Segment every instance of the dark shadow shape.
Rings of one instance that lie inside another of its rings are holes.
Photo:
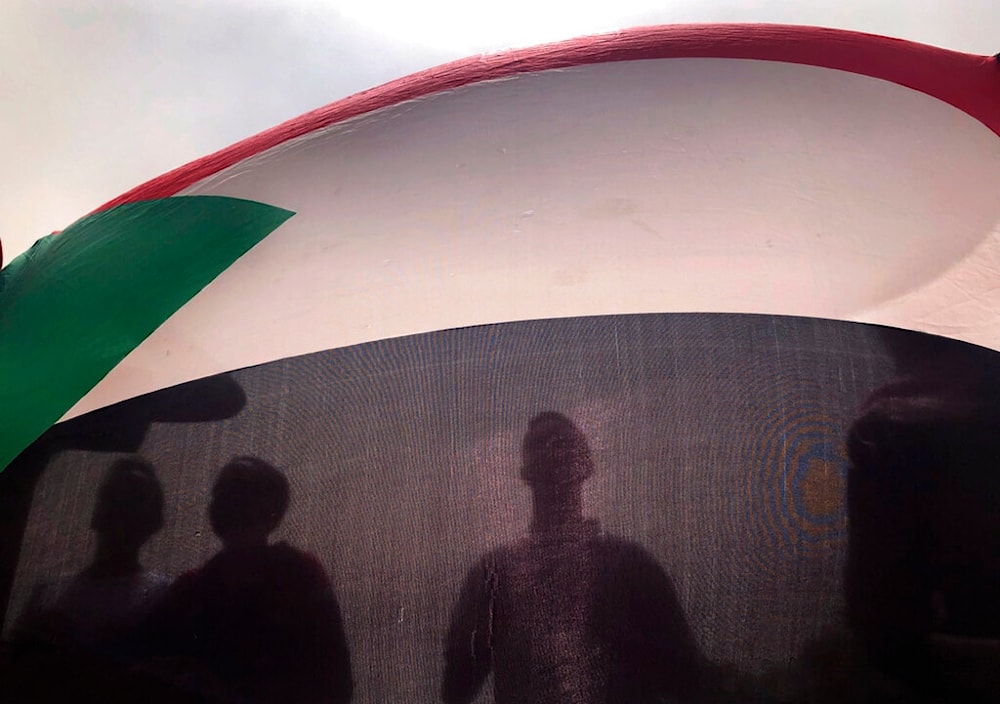
[[[133,670],[126,665],[84,652],[68,651],[51,645],[36,643],[20,644],[0,643],[0,684],[3,702],[13,704],[64,704],[76,702],[163,704],[200,704],[205,698],[184,691],[161,680]]]
[[[349,652],[338,602],[322,567],[315,558],[284,543],[268,544],[268,536],[281,523],[289,502],[289,485],[282,472],[255,457],[236,458],[222,469],[213,488],[209,517],[214,530],[225,547],[203,566],[179,577],[151,616],[145,633],[149,658],[143,667],[189,690],[209,694],[210,698],[246,702],[348,702],[353,690]]]
[[[897,366],[897,378],[871,394],[850,430],[847,443],[851,464],[848,481],[849,536],[845,580],[848,623],[873,668],[894,681],[917,700],[1000,701],[996,676],[990,681],[989,670],[1000,674],[1000,384],[997,353],[962,343],[914,333],[884,331]]]
[[[582,483],[594,471],[588,444],[582,432],[564,415],[546,411],[531,420],[523,446],[522,477],[532,490],[535,511],[528,538],[490,553],[469,571],[453,612],[446,645],[442,698],[447,704],[470,702],[478,693],[492,670],[497,703],[569,703],[574,704],[664,701],[692,701],[698,698],[705,667],[670,578],[640,546],[601,533],[596,522],[582,517]]]
[[[163,493],[152,466],[140,459],[124,459],[116,462],[109,468],[99,488],[90,526],[97,536],[97,545],[92,562],[77,575],[63,577],[36,585],[25,609],[15,626],[13,636],[15,642],[33,641],[70,649],[84,650],[122,662],[129,660],[133,633],[168,586],[169,579],[144,569],[139,560],[140,549],[163,525]]]
[[[10,615],[6,613],[35,486],[41,474],[55,456],[66,450],[80,450],[97,452],[138,453],[150,425],[155,422],[185,423],[218,420],[235,416],[246,405],[246,397],[241,387],[227,374],[197,380],[142,396],[103,408],[54,426],[20,454],[0,475],[0,627]]]

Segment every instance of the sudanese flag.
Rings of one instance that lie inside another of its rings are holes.
[[[463,60],[404,78],[321,108],[146,183],[37,245],[0,272],[0,468],[52,424],[147,392],[276,359],[399,336],[495,322],[594,315],[699,311],[799,315],[896,325],[1000,348],[997,223],[1000,219],[1000,64],[992,57],[974,56],[872,35],[809,27],[753,25],[693,25],[644,28]]]

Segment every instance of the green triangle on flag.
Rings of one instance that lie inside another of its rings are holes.
[[[259,202],[216,196],[180,196],[125,204],[82,218],[59,234],[47,236],[0,271],[0,468],[4,468],[25,448],[50,427],[160,325],[252,247],[295,213]]]

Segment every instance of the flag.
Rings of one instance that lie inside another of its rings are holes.
[[[995,232],[1000,216],[1000,112],[1000,71],[995,60],[864,34],[807,27],[706,25],[647,28],[460,61],[411,76],[319,109],[144,184],[40,245],[3,271],[4,438],[1,466],[50,423],[177,383],[281,358],[397,336],[491,322],[613,313],[711,311],[788,314],[856,320],[908,327],[1000,347],[1000,291],[992,284],[1000,261]],[[96,349],[94,365],[81,362]]]

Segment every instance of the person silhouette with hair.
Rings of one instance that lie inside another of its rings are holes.
[[[441,696],[446,704],[470,702],[478,693],[492,669],[497,704],[573,704],[678,701],[697,700],[703,663],[670,578],[640,546],[602,534],[596,521],[583,518],[582,485],[594,470],[589,445],[582,431],[562,413],[544,412],[531,419],[523,444],[521,476],[533,493],[533,516],[529,537],[486,555],[468,574],[454,609],[446,642],[445,665]]]
[[[92,562],[80,574],[37,585],[24,612],[15,626],[14,639],[41,641],[88,650],[122,660],[130,658],[129,641],[132,633],[169,585],[168,578],[144,569],[139,560],[140,549],[163,525],[163,493],[152,466],[141,459],[120,459],[109,468],[99,487],[90,525],[98,538]]]
[[[278,469],[255,457],[238,457],[226,464],[216,479],[208,512],[211,525],[224,548],[204,565],[178,578],[150,619],[148,630],[153,658],[172,658],[173,677],[195,687],[206,686],[223,699],[241,702],[348,702],[353,690],[349,652],[342,624],[340,608],[323,568],[315,558],[282,542],[269,545],[268,536],[281,524],[290,500],[289,482]]]

